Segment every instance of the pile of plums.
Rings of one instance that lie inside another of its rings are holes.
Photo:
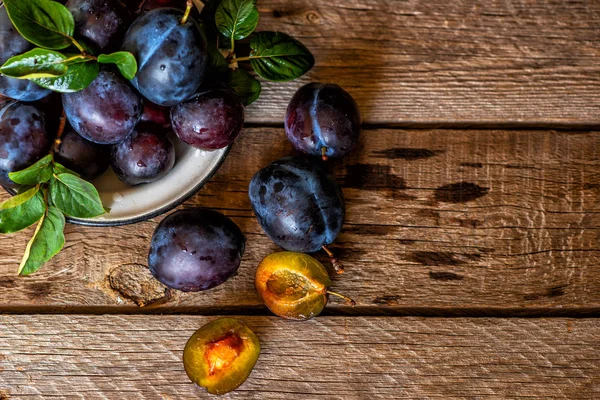
[[[249,199],[259,223],[271,240],[289,252],[281,254],[282,259],[291,260],[290,253],[300,257],[305,253],[313,253],[323,249],[332,256],[326,246],[334,242],[343,226],[345,211],[344,199],[341,189],[328,172],[322,156],[337,157],[347,154],[357,142],[360,128],[360,114],[352,97],[337,85],[309,84],[299,89],[289,105],[286,120],[286,133],[296,148],[309,155],[288,157],[276,160],[256,173],[249,183]],[[245,239],[240,229],[227,217],[215,211],[201,208],[176,211],[163,219],[154,232],[149,255],[149,267],[154,276],[165,285],[183,291],[199,291],[212,288],[224,282],[238,270],[244,250]],[[189,102],[176,107],[172,112],[173,125],[177,127],[178,111],[191,106]],[[212,96],[202,95],[193,97],[192,102],[208,101]],[[333,259],[333,263],[339,273],[343,272],[340,263]],[[189,116],[194,112],[190,110],[182,111],[181,116]],[[282,266],[293,263],[288,261],[277,264]],[[196,116],[195,120],[202,120],[203,116]],[[121,145],[125,154],[127,145]]]
[[[146,0],[129,7],[119,0],[69,0],[66,5],[73,15],[76,23],[76,34],[94,48],[105,52],[121,50],[131,52],[138,61],[138,72],[133,80],[127,81],[112,67],[102,66],[98,77],[84,90],[58,96],[30,81],[0,76],[0,94],[11,100],[0,109],[0,184],[6,187],[16,186],[8,177],[8,173],[26,168],[46,154],[54,141],[61,102],[68,122],[56,152],[57,159],[89,181],[102,174],[111,166],[118,178],[130,186],[156,181],[168,174],[175,164],[175,151],[171,138],[175,136],[192,147],[208,151],[228,147],[238,136],[244,121],[244,105],[232,90],[203,88],[203,82],[207,61],[206,43],[197,21],[192,17],[182,24],[186,2],[182,0]],[[32,49],[33,45],[21,37],[10,21],[5,8],[0,7],[0,63]]]
[[[287,319],[306,320],[319,315],[327,304],[329,295],[339,296],[353,306],[354,300],[329,290],[332,283],[327,270],[319,261],[307,254],[323,249],[333,256],[326,246],[334,242],[344,223],[345,206],[342,192],[321,158],[339,157],[348,153],[357,144],[360,127],[360,114],[352,97],[337,85],[310,84],[300,88],[289,105],[285,123],[286,132],[294,147],[307,155],[279,159],[257,172],[249,183],[249,198],[255,214],[262,228],[275,243],[287,251],[267,255],[258,266],[255,278],[255,288],[267,307],[275,314]],[[215,211],[202,208],[195,208],[177,211],[163,219],[154,232],[149,253],[149,266],[153,275],[166,286],[184,291],[200,291],[215,287],[233,276],[239,267],[245,246],[245,239],[240,229],[227,217]],[[222,394],[234,390],[246,380],[258,359],[260,344],[256,336],[241,320],[223,317],[199,329],[187,342],[183,357],[185,370],[191,380],[214,394]],[[338,273],[343,272],[340,262],[332,259]]]

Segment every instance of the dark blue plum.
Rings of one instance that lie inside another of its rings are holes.
[[[156,229],[152,237],[148,261],[149,268],[154,277],[168,287],[184,291],[200,291],[209,289],[221,284],[234,275],[239,267],[245,248],[245,237],[237,225],[227,217],[213,210],[205,208],[192,208],[194,209],[179,210],[163,219]]]
[[[92,44],[101,50],[120,42],[125,32],[131,21],[131,14],[125,5],[118,0],[69,0],[66,5],[73,16],[76,24],[76,34],[86,39]]]
[[[136,58],[138,62],[138,73],[131,82],[138,89],[141,94],[153,103],[164,106],[172,106],[184,101],[193,95],[201,84],[206,65],[206,43],[198,25],[192,17],[185,24],[181,24],[183,11],[172,8],[159,8],[151,11],[139,17],[132,25],[126,34],[122,49],[131,52]]]
[[[8,173],[25,169],[36,162],[48,153],[53,138],[47,133],[44,113],[33,105],[16,102],[11,102],[0,109],[0,185],[7,187],[14,188],[18,186],[8,178]]]
[[[288,106],[285,121],[285,130],[288,138],[296,149],[308,155],[324,157],[324,159],[342,157],[351,151],[358,141],[360,132],[361,117],[357,105],[352,96],[337,85],[333,84],[310,83],[300,88],[293,97]]]
[[[23,38],[14,27],[8,16],[4,6],[0,6],[0,65],[2,65],[10,58],[28,51],[35,47]],[[27,102],[31,102],[39,100],[50,94],[51,91],[43,88],[28,80],[17,79],[4,76],[0,76],[0,94],[16,100]]]
[[[301,157],[289,157],[275,161],[255,174],[249,185],[249,197],[255,214],[260,224],[269,237],[279,246],[289,251],[302,252],[315,252],[334,241],[342,228],[345,212],[343,195],[340,188],[331,176],[323,168],[320,161]]]
[[[168,174],[175,164],[175,151],[172,143],[165,135],[154,133],[139,126],[127,139],[113,146],[111,158],[111,164],[114,172],[120,180],[130,185],[136,185],[144,183],[148,183],[159,180]]]
[[[55,160],[66,167],[78,173],[86,180],[92,180],[104,173],[110,165],[110,146],[101,145],[91,142],[81,136],[69,126],[67,126],[62,136],[60,145],[55,153]]]
[[[244,122],[244,106],[233,90],[215,89],[197,95],[185,102],[171,109],[171,119],[174,132],[184,142],[193,147],[208,151],[220,149],[228,146],[233,143],[240,133]]]
[[[74,130],[86,139],[99,144],[113,144],[123,141],[133,130],[140,119],[143,112],[143,98],[117,73],[111,70],[101,70],[97,78],[85,89],[81,91],[62,95],[64,110],[69,121]]]

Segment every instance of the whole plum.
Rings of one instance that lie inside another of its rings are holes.
[[[104,173],[108,168],[110,164],[110,146],[100,145],[89,141],[78,134],[68,125],[62,135],[60,144],[55,154],[55,160],[66,167],[78,173],[86,180],[92,180]]]
[[[4,106],[0,112],[0,184],[6,187],[14,188],[19,186],[9,179],[8,173],[25,169],[36,162],[48,153],[51,143],[51,136],[47,133],[44,113],[33,105],[16,102],[11,102]]]
[[[131,15],[125,5],[118,0],[69,0],[66,5],[73,16],[76,24],[76,34],[87,39],[94,45],[101,49],[106,48],[120,41],[128,26],[131,20]]]
[[[23,38],[18,32],[10,20],[4,6],[0,4],[0,65],[2,65],[10,58],[28,51],[35,47]],[[39,100],[50,94],[50,90],[43,88],[28,80],[12,78],[0,75],[0,94],[16,100],[27,102],[31,102]]]
[[[138,73],[131,82],[145,98],[156,104],[164,106],[171,106],[183,102],[195,93],[202,81],[206,65],[206,45],[205,40],[196,21],[192,18],[181,24],[184,12],[173,8],[160,8],[148,12],[137,18],[126,34],[122,49],[130,52],[136,57],[138,64]]]
[[[285,121],[285,130],[288,138],[296,149],[306,154],[314,156],[320,156],[326,159],[330,157],[341,157],[347,154],[358,142],[360,131],[361,117],[356,103],[350,94],[337,85],[333,84],[310,83],[300,88],[293,97],[288,106]]]
[[[217,150],[228,146],[238,137],[244,122],[244,106],[238,97],[231,90],[215,89],[196,95],[187,101],[172,108],[171,113],[171,119],[174,132],[184,142],[193,147],[205,150]]]
[[[111,70],[103,69],[95,80],[85,89],[81,91],[62,95],[64,110],[69,121],[74,130],[86,139],[98,144],[115,144],[125,139],[133,130],[140,119],[143,112],[143,99],[120,75]]]
[[[175,163],[175,151],[172,143],[166,136],[146,130],[137,129],[130,136],[123,141],[113,146],[111,161],[113,170],[120,180],[130,185],[136,185],[156,181],[167,175],[173,167]]]
[[[255,214],[260,224],[269,237],[279,246],[289,251],[300,252],[315,252],[334,241],[342,228],[345,214],[345,207],[342,191],[334,180],[323,168],[318,161],[302,157],[289,157],[275,161],[255,174],[249,185],[249,197]]]
[[[154,277],[166,286],[183,291],[200,291],[209,289],[221,284],[234,275],[240,264],[245,247],[245,238],[238,226],[227,217],[213,210],[202,208],[196,208],[176,211],[163,219],[154,232],[151,243],[148,261],[149,268]]]

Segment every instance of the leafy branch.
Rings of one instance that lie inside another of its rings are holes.
[[[256,4],[256,0],[210,0],[205,4],[201,14],[204,24],[205,33],[208,39],[209,67],[209,72],[226,81],[237,93],[246,106],[259,98],[261,91],[261,84],[256,78],[244,69],[238,69],[238,63],[248,61],[256,74],[265,79],[273,81],[287,81],[295,79],[306,73],[314,66],[315,60],[310,51],[299,41],[284,33],[267,31],[254,33],[259,21],[259,14]],[[243,40],[250,37],[250,54],[246,56],[235,57],[236,41]],[[229,49],[220,49],[221,45],[228,45]]]
[[[78,41],[74,36],[75,24],[73,16],[65,6],[57,2],[49,0],[4,0],[4,6],[11,21],[17,30],[24,38],[38,47],[25,53],[8,59],[0,68],[0,73],[6,76],[19,79],[28,79],[45,88],[62,93],[69,93],[85,89],[96,77],[99,72],[98,63],[115,64],[123,76],[127,79],[133,79],[137,71],[137,63],[135,57],[129,52],[119,52],[108,55],[102,54],[96,57],[83,42]]]
[[[53,257],[64,247],[65,241],[64,235],[65,215],[78,218],[89,218],[105,214],[98,192],[92,184],[82,179],[75,173],[54,160],[54,153],[59,145],[65,125],[65,117],[63,113],[56,141],[49,154],[31,166],[23,170],[9,173],[9,178],[14,182],[21,185],[18,194],[0,204],[0,233],[6,234],[21,231],[37,223],[36,229],[27,245],[18,269],[19,275],[27,275],[37,271],[42,265]]]

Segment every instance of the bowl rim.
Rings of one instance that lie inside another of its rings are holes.
[[[202,179],[190,189],[172,201],[152,211],[136,217],[126,219],[114,220],[97,220],[93,218],[85,219],[72,217],[65,215],[66,222],[76,225],[92,227],[112,227],[128,225],[146,221],[166,213],[182,204],[193,196],[209,181],[210,181],[223,164],[229,153],[233,145],[229,145],[222,154],[218,161],[203,179]],[[2,186],[4,190],[13,196],[17,193],[15,189]]]

